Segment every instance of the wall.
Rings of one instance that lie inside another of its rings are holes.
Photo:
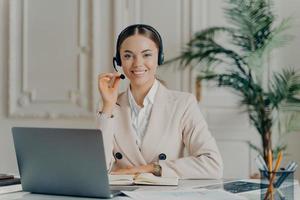
[[[290,0],[284,1],[276,0],[275,8],[279,21],[284,17],[292,17],[292,25],[289,31],[290,34],[295,38],[285,46],[277,50],[274,54],[270,59],[271,66],[275,69],[280,69],[290,67],[294,68],[298,70],[300,69],[300,64],[299,66],[300,60],[299,52],[300,42],[300,11],[299,13],[300,6],[300,2],[296,0]],[[299,117],[296,118],[299,120],[295,122],[299,125],[296,124],[297,130],[284,136],[283,139],[288,145],[287,152],[288,154],[285,161],[286,162],[290,160],[294,160],[298,163],[300,163],[300,156],[299,151],[300,149],[299,144],[300,134]],[[298,180],[300,179],[300,171],[298,168],[295,175]],[[298,116],[300,111],[299,108],[297,110]]]

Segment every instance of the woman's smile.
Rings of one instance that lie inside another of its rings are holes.
[[[131,70],[131,73],[136,77],[143,77],[148,70],[146,69],[134,69],[136,70]]]

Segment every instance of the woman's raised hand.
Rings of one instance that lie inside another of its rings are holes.
[[[116,104],[118,95],[118,90],[120,83],[120,73],[114,72],[116,73],[103,73],[98,76],[98,89],[102,98],[103,102],[103,105],[102,112],[104,112],[108,114],[111,114],[113,107]]]

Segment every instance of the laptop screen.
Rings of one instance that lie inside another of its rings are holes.
[[[12,129],[14,142],[18,164],[23,190],[35,193],[66,195],[97,197],[111,197],[108,180],[102,136],[101,130],[83,129],[44,128],[24,127],[14,127]]]

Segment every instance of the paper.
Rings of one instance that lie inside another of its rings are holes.
[[[17,184],[17,185],[1,186],[0,189],[0,194],[4,194],[13,192],[22,191],[22,187],[21,184]]]
[[[107,177],[109,177],[109,184],[112,185],[133,185],[134,183],[134,175],[111,175],[111,174]]]
[[[191,190],[163,191],[121,191],[125,194],[133,199],[140,200],[154,200],[152,199],[161,200],[159,199],[166,200],[183,200],[181,199],[190,200],[242,200],[246,200],[246,198],[221,190],[213,190],[202,189],[198,190]]]

